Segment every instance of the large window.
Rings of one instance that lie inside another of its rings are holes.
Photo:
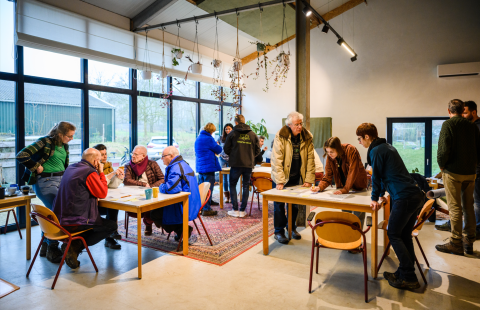
[[[16,54],[14,48],[14,2],[4,1],[0,1],[0,72],[5,72],[14,73],[14,66],[15,58]]]
[[[232,107],[228,106],[224,106],[223,109],[223,125],[230,123],[234,125],[234,119],[237,113],[237,108]]]
[[[161,156],[164,149],[168,146],[167,119],[167,106],[169,101],[163,99],[138,96],[138,103],[137,115],[138,119],[138,143],[141,145],[147,146],[147,151],[149,159],[158,161],[160,163]],[[178,147],[178,145],[175,140],[174,145]]]
[[[196,130],[195,126],[196,122],[196,107],[197,103],[193,102],[181,101],[173,100],[173,138],[178,144],[181,155],[190,165],[195,172],[195,154],[194,145],[196,138]]]
[[[220,127],[220,106],[218,105],[208,104],[202,103],[201,106],[201,119],[200,126],[201,124],[201,129],[208,123],[212,123],[216,126],[216,131],[214,136],[215,140],[218,139],[220,133],[221,136],[222,129]]]
[[[80,58],[35,49],[24,47],[24,70],[26,75],[36,76],[48,78],[72,81],[77,82],[81,82],[81,73]]]
[[[149,80],[145,80],[141,79],[140,70],[138,75],[137,82],[137,89],[140,91],[144,91],[150,93],[167,93],[168,91],[167,78],[161,79],[159,74],[153,73],[152,74],[152,78]]]
[[[173,78],[172,86],[173,88],[173,95],[185,97],[190,97],[195,98],[197,97],[197,93],[196,88],[197,82],[190,80],[186,80],[178,78]]]
[[[115,65],[89,60],[88,65],[88,82],[91,84],[121,88],[129,89],[129,69],[127,68]]]
[[[15,82],[0,80],[0,182],[16,183],[15,137]],[[0,224],[2,224],[1,219]]]
[[[219,86],[205,83],[201,83],[200,96],[201,99],[206,99],[220,101],[221,89]]]

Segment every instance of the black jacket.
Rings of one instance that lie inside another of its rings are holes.
[[[262,150],[261,151],[255,158],[255,162],[259,164],[261,164],[263,161],[263,156],[265,152],[266,151]]]
[[[235,126],[226,139],[224,147],[224,151],[229,157],[229,163],[230,167],[238,167],[253,168],[255,165],[255,157],[260,154],[260,145],[258,136],[251,130],[249,126],[243,123],[241,123]]]

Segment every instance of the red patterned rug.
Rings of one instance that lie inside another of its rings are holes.
[[[247,208],[247,217],[241,218],[234,218],[227,215],[227,211],[232,210],[232,204],[224,204],[224,209],[220,209],[218,205],[211,208],[218,211],[218,215],[213,217],[202,217],[203,220],[214,246],[211,246],[199,220],[195,220],[200,231],[200,236],[191,221],[189,225],[195,229],[190,240],[189,252],[188,257],[214,264],[223,265],[246,251],[262,241],[262,214],[254,200],[251,216],[248,216],[250,209],[250,199]],[[178,244],[173,238],[176,233],[172,233],[169,240],[167,240],[167,234],[162,234],[162,230],[153,225],[153,232],[152,236],[146,236],[142,235],[142,245],[154,249],[173,254],[181,255],[181,252],[175,252]],[[136,243],[137,243],[137,222],[135,218],[129,218],[129,226],[128,237],[121,240]],[[269,236],[273,234],[273,203],[269,203]],[[124,221],[118,221],[118,232],[125,237],[125,230]],[[215,201],[219,202],[219,194],[215,194],[213,197]]]

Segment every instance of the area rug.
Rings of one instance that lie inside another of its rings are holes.
[[[232,206],[229,202],[224,204],[224,209],[220,209],[218,205],[211,208],[218,211],[217,216],[211,217],[202,217],[202,218],[214,246],[211,246],[199,220],[195,220],[200,232],[200,235],[191,222],[188,224],[194,228],[190,243],[188,257],[199,260],[218,265],[222,265],[230,261],[262,241],[262,213],[258,208],[257,201],[254,202],[251,216],[249,216],[251,199],[247,206],[247,216],[243,218],[234,218],[227,215],[228,211],[232,210]],[[182,255],[181,248],[180,252],[176,252],[178,242],[174,241],[174,232],[167,241],[167,233],[162,234],[162,230],[153,225],[153,234],[149,236],[142,235],[142,246],[173,254]],[[118,232],[123,236],[122,240],[128,242],[137,243],[137,222],[135,218],[129,218],[129,224],[128,237],[125,239],[125,225],[124,221],[118,221]],[[269,213],[269,236],[273,234],[273,201],[268,205]],[[218,202],[219,200],[219,194],[214,194],[213,199]],[[144,230],[144,224],[142,223],[142,233]],[[260,208],[264,208],[261,204]]]
[[[0,279],[0,298],[1,298],[19,289],[21,288],[17,286],[2,279]]]

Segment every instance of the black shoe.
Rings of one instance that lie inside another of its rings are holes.
[[[191,236],[193,231],[193,227],[191,226],[189,226],[189,239]],[[174,240],[178,242],[180,241],[180,235],[176,234],[178,235],[175,235]]]
[[[417,281],[407,281],[403,279],[399,278],[393,280],[392,279],[388,280],[389,285],[396,288],[401,289],[413,290],[416,289],[420,288],[420,284],[417,279]]]
[[[43,242],[41,247],[39,255],[41,256],[39,257],[45,257],[47,253],[47,248],[48,246],[46,242]]]
[[[121,245],[118,243],[117,243],[115,239],[111,238],[106,238],[105,241],[105,247],[109,247],[111,249],[121,249]]]
[[[435,225],[435,229],[442,231],[449,231],[450,233],[451,229],[451,223],[449,219],[448,221],[441,225]]]
[[[357,249],[347,251],[351,254],[358,254],[362,252],[360,249],[361,248],[357,248]]]
[[[53,263],[60,263],[61,259],[62,259],[63,253],[58,247],[58,245],[50,245],[48,246],[47,247],[46,256],[49,261]]]
[[[117,240],[121,240],[122,238],[122,236],[117,232],[119,231],[116,231],[110,235],[110,238],[112,238]]]
[[[275,233],[275,236],[274,237],[279,243],[284,244],[288,244],[289,240],[285,235],[283,232],[279,232],[281,233]]]
[[[219,205],[219,203],[213,200],[211,200],[211,204],[209,204],[215,206]]]
[[[218,212],[213,210],[202,210],[202,216],[216,216]]]
[[[464,250],[462,242],[458,243],[454,243],[450,241],[444,244],[439,244],[434,247],[438,250],[438,251],[450,254],[460,255],[463,256],[464,254]]]
[[[77,260],[79,255],[81,254],[83,247],[83,243],[79,240],[73,240],[70,246],[65,259],[65,263],[72,269],[77,269],[80,265],[80,261]],[[62,251],[64,252],[66,248],[67,244],[65,242],[62,246]]]
[[[396,271],[395,273],[384,272],[383,275],[386,280],[391,281],[396,281],[398,279],[398,275]]]
[[[297,229],[293,230],[292,231],[292,238],[296,240],[300,240],[301,239],[301,235],[295,230]]]

